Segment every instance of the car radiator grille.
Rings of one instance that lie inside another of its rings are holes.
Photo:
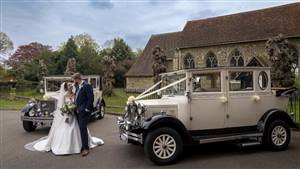
[[[42,100],[41,102],[40,100],[40,105],[41,115],[44,116],[48,116],[53,115],[51,114],[55,111],[56,107],[56,100]]]

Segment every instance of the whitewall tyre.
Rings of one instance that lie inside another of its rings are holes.
[[[182,151],[183,147],[183,143],[180,135],[174,130],[170,128],[165,127],[163,128],[159,128],[147,134],[144,144],[144,150],[147,157],[152,161],[157,164],[161,165],[165,165],[173,163],[175,163],[178,159]]]
[[[288,125],[285,121],[280,120],[276,120],[272,122],[271,122],[269,126],[267,128],[264,135],[264,143],[270,150],[279,151],[285,150],[288,147],[290,140],[291,135],[289,126]]]

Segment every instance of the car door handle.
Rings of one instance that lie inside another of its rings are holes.
[[[258,101],[260,100],[260,96],[256,95],[252,96],[252,99],[257,102]]]
[[[223,103],[227,103],[228,101],[227,97],[223,96],[221,97],[220,98],[221,102]]]

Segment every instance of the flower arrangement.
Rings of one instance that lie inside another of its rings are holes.
[[[68,123],[69,123],[70,119],[70,117],[74,114],[76,107],[77,106],[73,103],[68,103],[70,104],[66,104],[60,109],[61,111],[61,113],[64,117],[66,114],[66,117],[65,122]]]

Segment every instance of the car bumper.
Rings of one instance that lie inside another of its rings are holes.
[[[140,133],[135,133],[131,131],[127,130],[126,129],[126,124],[125,124],[120,121],[118,121],[119,130],[119,134],[120,140],[126,143],[135,142],[139,142],[137,143],[143,144],[143,135],[142,133],[138,134]]]
[[[31,117],[22,115],[21,117],[21,121],[26,121],[37,122],[48,123],[52,123],[53,119],[53,117]]]

